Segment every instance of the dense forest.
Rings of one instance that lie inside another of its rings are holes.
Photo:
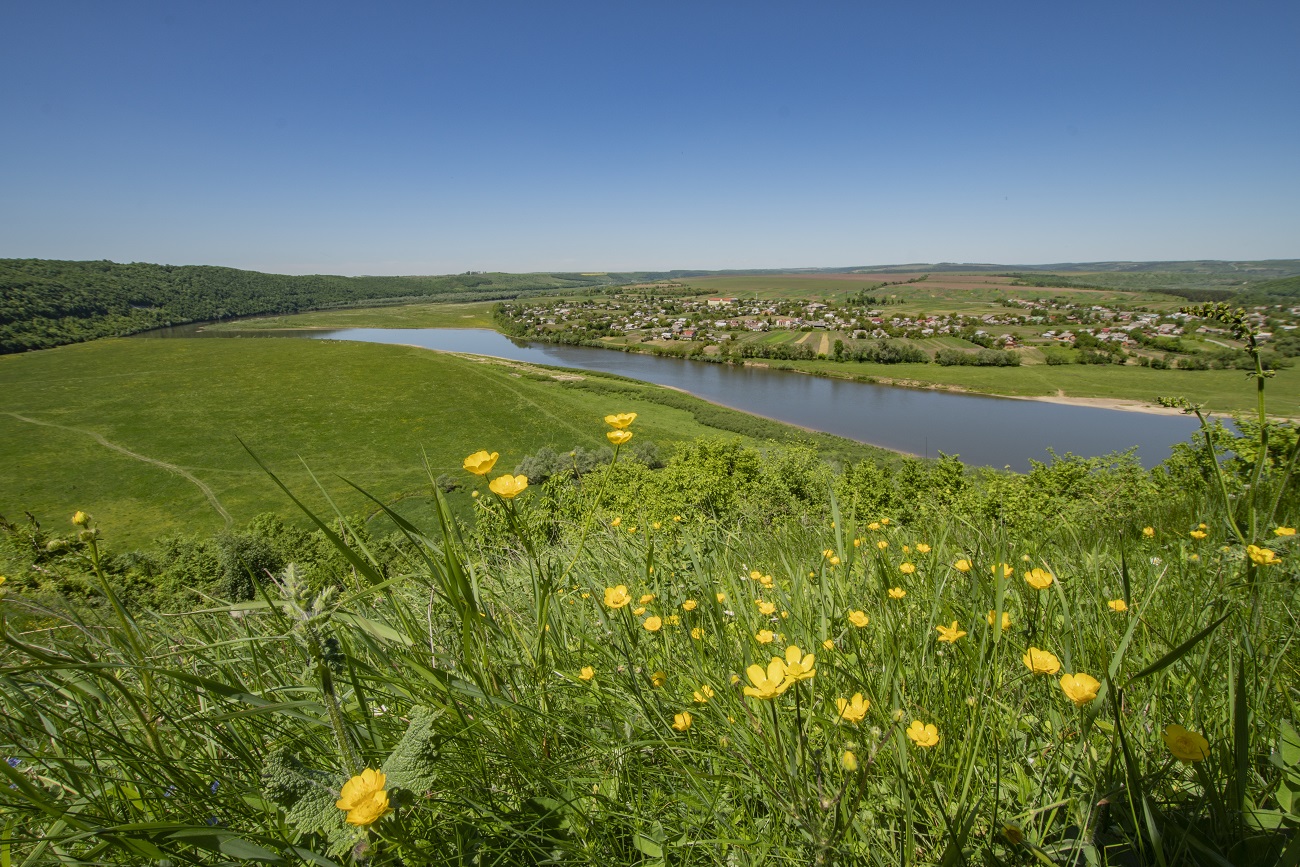
[[[121,336],[163,326],[257,314],[279,314],[365,302],[372,303],[402,299],[479,300],[511,297],[534,290],[576,287],[602,281],[576,274],[532,274],[468,273],[459,275],[402,277],[380,276],[280,275],[209,266],[175,266],[144,263],[119,264],[107,261],[84,262],[29,259],[0,259],[0,354],[52,347],[107,336]]]

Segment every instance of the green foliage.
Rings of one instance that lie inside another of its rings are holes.
[[[571,287],[586,282],[556,275],[467,274],[438,277],[344,277],[323,275],[287,276],[208,266],[178,266],[131,263],[4,259],[0,260],[0,354],[52,347],[107,336],[121,336],[164,326],[258,314],[287,313],[366,301],[438,297],[463,299],[465,290],[473,290],[478,296],[513,297],[521,292]]]

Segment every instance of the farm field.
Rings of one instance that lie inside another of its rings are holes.
[[[692,412],[705,412],[732,431],[752,426],[759,436],[812,436],[671,391],[618,378],[587,375],[564,381],[529,365],[473,360],[406,347],[309,340],[113,339],[0,358],[0,514],[17,521],[29,510],[43,523],[60,524],[77,508],[103,517],[103,528],[119,546],[139,545],[168,531],[214,533],[268,511],[290,514],[292,507],[239,445],[240,437],[295,490],[322,506],[301,460],[323,479],[345,514],[369,509],[367,502],[333,475],[340,474],[387,501],[402,500],[403,510],[427,508],[429,484],[420,464],[425,455],[434,475],[457,472],[467,448],[500,451],[502,468],[512,469],[524,456],[545,445],[560,451],[606,446],[598,421],[613,408],[641,413],[638,435],[669,452],[676,441],[731,432],[699,423]],[[861,456],[882,451],[830,437],[811,437]],[[450,495],[462,510],[469,505],[466,492]]]
[[[423,303],[321,311],[227,321],[205,326],[206,331],[236,331],[290,329],[323,329],[377,327],[388,328],[492,328],[490,309],[495,302],[481,301],[462,303]]]

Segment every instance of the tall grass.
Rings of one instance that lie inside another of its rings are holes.
[[[430,529],[390,516],[407,538],[401,569],[390,570],[328,515],[312,517],[346,557],[350,572],[340,586],[310,586],[292,566],[261,586],[259,599],[171,616],[129,610],[101,568],[97,529],[79,513],[76,528],[109,606],[91,613],[35,611],[21,598],[6,599],[0,689],[0,863],[603,864],[1292,864],[1300,859],[1300,739],[1296,735],[1296,537],[1275,533],[1285,514],[1269,514],[1292,471],[1283,463],[1169,505],[1164,521],[1065,525],[1032,537],[968,515],[934,516],[908,524],[833,495],[825,519],[737,525],[628,505],[615,512],[617,473],[586,478],[558,540],[540,539],[535,491],[502,497],[480,481],[479,509],[509,529],[486,551],[467,543],[444,504]],[[370,814],[336,805],[376,779],[366,768],[383,773]],[[1062,674],[1094,677],[1097,697],[1065,692]]]

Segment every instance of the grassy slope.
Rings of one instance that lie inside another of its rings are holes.
[[[474,328],[492,328],[490,309],[496,302],[484,301],[458,304],[438,303],[425,303],[384,307],[320,311],[294,315],[272,316],[224,322],[206,326],[205,330],[229,330],[240,331],[281,329],[379,327],[390,328],[427,328],[431,327]]]
[[[786,362],[797,369],[834,376],[867,377],[959,388],[982,393],[1022,396],[1057,396],[1125,399],[1153,402],[1156,396],[1182,396],[1220,412],[1254,409],[1253,393],[1245,384],[1243,370],[1205,371],[1157,370],[1133,366],[1050,365],[1040,364],[1011,368],[965,367],[907,364],[890,365],[843,363],[824,361]],[[1270,415],[1300,418],[1300,369],[1281,370],[1268,384]]]
[[[321,476],[347,513],[367,505],[331,475],[339,473],[385,499],[414,494],[417,511],[428,485],[418,468],[424,451],[435,473],[459,473],[462,457],[478,447],[502,452],[499,469],[510,472],[523,456],[546,444],[561,450],[605,445],[603,415],[616,410],[641,412],[636,435],[662,445],[720,431],[697,422],[690,408],[717,412],[711,405],[653,386],[590,377],[584,384],[618,388],[619,394],[569,387],[525,365],[473,361],[412,348],[323,341],[182,339],[153,341],[113,339],[0,358],[0,513],[13,520],[30,508],[44,524],[62,527],[75,508],[95,513],[117,545],[139,545],[167,530],[219,531],[225,524],[197,485],[174,472],[105,448],[92,433],[143,456],[181,467],[210,488],[239,525],[264,510],[291,514],[291,507],[238,444],[238,435],[293,487],[320,505],[298,455]],[[41,426],[13,418],[10,412],[64,427]],[[676,407],[636,397],[637,393],[670,400]]]

